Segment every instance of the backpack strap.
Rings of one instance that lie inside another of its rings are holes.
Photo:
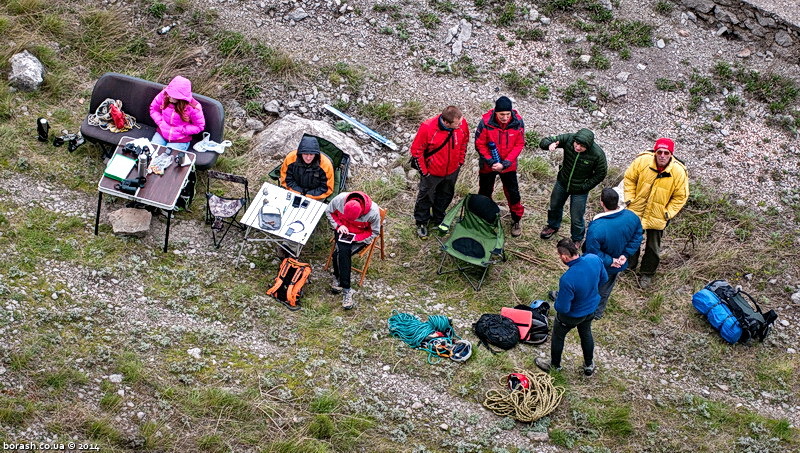
[[[276,276],[274,285],[266,291],[266,294],[270,296],[275,297],[275,295],[282,285],[290,267],[287,259],[283,260],[279,269],[278,275]]]
[[[489,350],[493,355],[497,354],[502,351],[496,351],[492,349],[486,340],[485,336],[481,335],[477,335],[479,340],[481,344],[485,346],[487,350]],[[478,323],[473,323],[473,331],[478,332],[474,329],[477,324]]]
[[[295,306],[300,292],[301,292],[302,288],[311,272],[311,268],[308,264],[300,262],[291,258],[287,258],[290,263],[290,267],[294,268],[295,271],[286,289],[286,295],[287,301],[291,306]]]

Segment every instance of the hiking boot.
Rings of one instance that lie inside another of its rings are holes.
[[[551,301],[555,302],[558,296],[558,292],[557,290],[553,290],[548,292],[548,297]]]
[[[346,310],[351,309],[355,307],[356,303],[353,297],[355,293],[354,289],[348,288],[342,291],[343,296],[342,303],[342,308]]]
[[[540,369],[545,372],[550,372],[551,370],[558,371],[562,370],[561,366],[556,367],[552,365],[549,361],[541,357],[537,357],[534,361],[535,365]]]
[[[428,238],[428,231],[427,226],[423,224],[418,224],[417,227],[416,231],[419,238],[424,240]]]
[[[558,228],[553,228],[548,225],[546,225],[542,230],[540,234],[540,238],[543,239],[548,239],[553,236],[557,231],[558,233]]]
[[[340,285],[338,277],[334,275],[331,276],[331,281],[330,285],[331,291],[334,294],[341,294],[343,290],[343,289]]]
[[[639,285],[641,289],[646,289],[651,286],[652,282],[652,276],[646,275],[642,275],[639,279]]]
[[[582,241],[580,240],[576,241],[573,241],[573,243],[577,250],[580,252],[581,250]]]
[[[596,368],[594,363],[591,364],[583,367],[583,371],[585,376],[592,376],[594,373]]]
[[[512,237],[519,237],[522,233],[521,226],[519,221],[512,223],[511,233]]]

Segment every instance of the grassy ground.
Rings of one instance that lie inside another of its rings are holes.
[[[332,78],[358,91],[365,69],[341,65],[302,70],[281,50],[246,40],[235,32],[220,31],[209,14],[183,3],[136,2],[150,15],[131,28],[116,10],[92,9],[79,2],[46,3],[40,0],[0,0],[0,28],[11,44],[0,51],[4,72],[10,55],[27,48],[44,61],[49,71],[41,92],[0,94],[0,170],[3,181],[18,177],[28,185],[51,189],[0,193],[0,261],[1,339],[0,442],[71,440],[96,444],[104,451],[313,452],[342,451],[537,451],[535,443],[500,449],[504,435],[548,430],[551,443],[564,452],[795,451],[800,448],[797,429],[774,408],[799,406],[800,370],[786,348],[795,344],[788,330],[776,330],[765,344],[737,348],[723,344],[689,306],[690,294],[714,277],[747,284],[769,308],[785,304],[789,288],[769,281],[793,273],[796,230],[779,214],[758,215],[714,194],[711,188],[694,183],[690,203],[668,231],[662,272],[652,292],[639,291],[631,276],[622,276],[609,305],[608,319],[595,325],[600,371],[592,380],[577,377],[577,339],[569,337],[565,371],[555,378],[566,390],[565,400],[551,416],[529,427],[481,413],[476,404],[501,376],[517,368],[534,369],[533,357],[544,350],[521,347],[497,357],[477,348],[469,364],[426,365],[423,355],[388,337],[384,324],[393,311],[450,315],[461,334],[480,313],[546,296],[563,270],[555,258],[553,242],[536,238],[554,175],[552,161],[539,158],[523,159],[520,172],[529,213],[523,238],[510,240],[507,247],[533,258],[534,263],[512,255],[507,263],[492,270],[483,291],[475,293],[457,276],[436,276],[435,241],[419,244],[409,220],[413,191],[400,179],[361,176],[350,185],[365,190],[389,210],[389,260],[375,261],[357,311],[344,313],[326,291],[324,273],[314,272],[301,312],[291,315],[262,294],[278,264],[259,249],[246,250],[255,271],[232,267],[233,247],[214,254],[202,223],[202,201],[178,219],[172,254],[112,235],[107,224],[93,237],[91,220],[78,214],[92,212],[95,183],[102,170],[99,150],[87,144],[74,153],[35,142],[34,118],[47,115],[54,128],[76,130],[85,112],[93,80],[110,69],[164,82],[177,72],[193,79],[196,91],[215,97],[235,97],[244,104],[258,92],[259,81],[287,77]],[[379,381],[387,367],[409,383],[472,408],[473,412],[409,415]],[[219,168],[259,177],[249,163],[246,140],[241,139],[220,159]],[[162,37],[152,33],[165,9],[193,25]],[[327,236],[317,233],[303,256],[319,267],[328,254]],[[419,104],[409,103],[401,113],[374,105],[377,121],[392,115],[419,115]],[[458,187],[459,196],[475,190],[476,177],[465,170]],[[64,209],[36,201],[37,194],[68,200]],[[182,44],[207,44],[208,56]],[[445,435],[438,425],[448,419],[453,427]],[[186,354],[190,348],[201,348],[200,360]],[[146,269],[148,284],[138,282]]]

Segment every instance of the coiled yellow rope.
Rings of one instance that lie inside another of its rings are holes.
[[[487,391],[483,405],[495,414],[503,417],[508,416],[522,422],[533,422],[549,414],[559,405],[565,391],[564,387],[557,387],[553,385],[553,378],[548,374],[541,372],[532,373],[525,370],[518,370],[517,373],[524,374],[528,379],[531,386],[527,389],[511,390],[506,387],[506,377],[500,377],[500,385],[506,388],[502,390],[491,389]]]

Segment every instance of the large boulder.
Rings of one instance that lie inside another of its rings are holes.
[[[11,64],[11,71],[9,75],[9,81],[12,86],[22,91],[32,91],[38,89],[43,82],[45,73],[45,69],[40,60],[26,50],[13,56],[8,60]]]
[[[254,137],[253,146],[253,152],[258,156],[269,158],[276,160],[281,160],[290,152],[296,149],[303,134],[313,135],[328,140],[344,152],[350,155],[354,161],[363,163],[369,160],[359,144],[354,140],[343,133],[336,130],[327,122],[302,118],[293,114],[290,114],[274,122]]]
[[[123,208],[116,211],[109,213],[108,217],[113,229],[113,233],[116,235],[142,238],[146,236],[150,228],[152,214],[148,211],[144,209],[127,208]]]

